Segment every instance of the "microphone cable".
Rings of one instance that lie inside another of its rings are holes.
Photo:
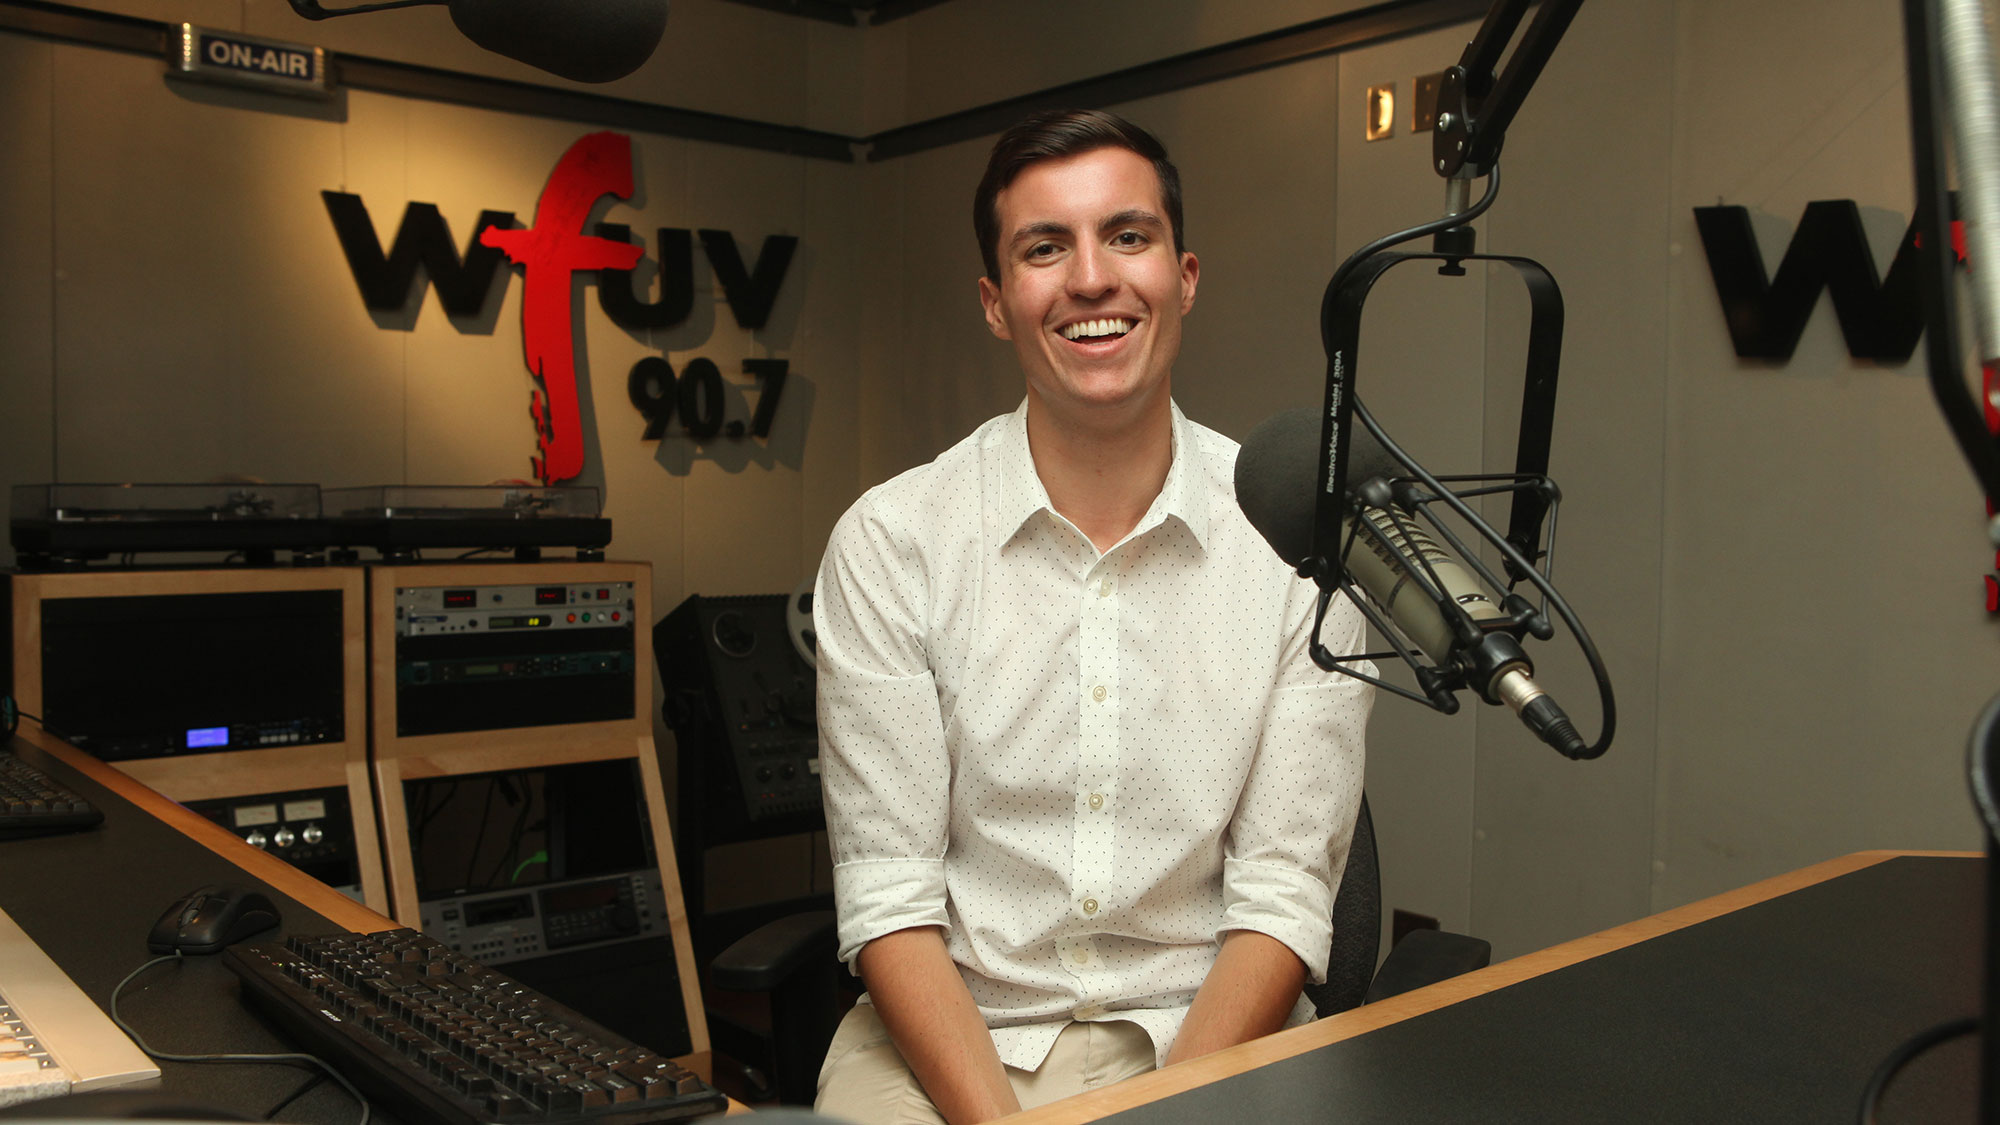
[[[1889,1084],[1902,1069],[1925,1052],[1944,1043],[1978,1031],[1980,1021],[1972,1016],[1938,1024],[1913,1036],[1895,1049],[1876,1069],[1863,1093],[1858,1118],[1860,1125],[1877,1125],[1880,1104]]]
[[[2000,753],[2000,694],[1988,701],[1976,721],[1969,741],[1968,760],[1969,789],[1989,842],[1989,863],[1993,861],[1993,842],[2000,839],[2000,797],[1996,796],[1993,759]],[[1980,1017],[1968,1017],[1943,1022],[1918,1032],[1896,1047],[1874,1071],[1863,1093],[1858,1116],[1859,1125],[1876,1125],[1881,1101],[1889,1084],[1903,1068],[1930,1049],[1981,1030]],[[1987,934],[1989,946],[1995,935]]]
[[[1553,608],[1575,639],[1588,664],[1599,693],[1601,709],[1601,728],[1599,738],[1587,747],[1565,755],[1579,761],[1600,757],[1608,748],[1616,729],[1616,705],[1610,678],[1598,650],[1584,625],[1552,583],[1510,542],[1492,531],[1472,509],[1411,457],[1384,430],[1357,396],[1353,404],[1355,416],[1382,447],[1420,482],[1475,529],[1485,529],[1481,536],[1500,550],[1507,560],[1539,590],[1549,607]],[[1435,519],[1433,523],[1462,558],[1472,559],[1472,553]],[[1356,595],[1343,567],[1342,589],[1352,601]],[[1317,639],[1317,626],[1313,645],[1316,650],[1325,651]]]
[[[1337,294],[1349,276],[1363,261],[1377,253],[1399,244],[1465,224],[1483,215],[1497,200],[1501,179],[1497,161],[1487,169],[1487,188],[1480,200],[1467,210],[1423,223],[1379,238],[1354,251],[1336,270],[1323,294],[1321,319],[1323,351],[1332,354],[1330,332],[1333,304]]]

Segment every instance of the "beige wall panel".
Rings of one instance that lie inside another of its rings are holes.
[[[792,430],[774,426],[773,441],[720,436],[700,446],[679,433],[661,443],[660,458],[684,478],[687,496],[682,529],[685,594],[788,593],[805,574],[801,544],[802,479],[799,417],[791,416]],[[730,231],[746,269],[754,269],[768,235],[802,236],[806,215],[805,159],[710,145],[694,145],[680,171],[690,201],[687,226]],[[705,257],[697,249],[697,305],[708,304],[709,335],[672,359],[678,372],[696,355],[715,361],[730,390],[726,418],[747,424],[759,393],[754,380],[742,372],[743,358],[781,356],[805,373],[813,366],[813,350],[799,347],[804,309],[832,279],[811,278],[802,237],[765,327],[754,331],[740,327]],[[788,386],[780,403],[797,396],[794,406],[815,398],[811,386]]]
[[[808,162],[804,168],[805,216],[800,245],[779,304],[801,303],[793,366],[773,429],[773,441],[800,444],[801,512],[799,574],[802,579],[815,573],[834,524],[860,493],[863,310],[879,296],[872,281],[882,275],[887,261],[872,251],[881,230],[864,217],[868,207],[863,168]]]
[[[1671,0],[1636,0],[1620,5],[1585,5],[1513,126],[1503,155],[1503,195],[1481,230],[1485,249],[1535,258],[1549,269],[1563,290],[1567,319],[1550,472],[1563,491],[1555,579],[1599,647],[1613,680],[1620,722],[1607,756],[1590,762],[1570,762],[1536,739],[1509,710],[1468,702],[1479,714],[1473,884],[1476,933],[1494,942],[1496,957],[1528,952],[1650,913],[1658,675],[1663,433],[1659,412],[1668,373],[1665,305],[1673,69]],[[1525,291],[1509,269],[1490,279],[1485,469],[1513,470],[1529,319]],[[1556,639],[1529,647],[1537,675],[1590,739],[1600,731],[1596,689],[1575,644],[1559,624]],[[1505,508],[1497,505],[1490,515],[1504,531]]]
[[[859,132],[864,135],[906,123],[906,88],[910,62],[908,47],[910,20],[902,19],[872,27],[862,36],[859,50],[862,70],[866,77],[860,89],[862,118]]]
[[[1143,0],[1117,0],[1081,6],[1062,0],[953,0],[907,16],[909,45],[906,120],[920,120],[1165,58],[1185,52],[1283,28],[1367,5],[1361,0],[1262,0],[1257,3],[1160,3]]]
[[[800,122],[804,127],[858,137],[870,133],[867,117],[870,91],[879,81],[872,69],[866,42],[873,32],[859,27],[845,27],[814,19],[805,25],[803,104]],[[751,66],[748,72],[760,74],[762,67]]]
[[[158,0],[83,0],[71,6],[166,22],[192,22],[206,27],[242,29],[245,0],[186,0],[169,5],[163,4]],[[272,0],[278,8],[284,9],[288,16],[302,24],[307,23],[293,15],[284,0]],[[250,0],[249,8],[256,8],[262,0]]]
[[[909,466],[907,406],[902,395],[905,339],[908,323],[905,295],[911,285],[903,264],[909,231],[903,220],[902,201],[908,188],[907,164],[900,161],[861,166],[862,199],[855,225],[867,236],[859,260],[859,273],[869,292],[860,309],[859,378],[856,396],[856,495]],[[976,253],[971,271],[978,274]]]
[[[1187,319],[1174,388],[1175,398],[1188,416],[1239,440],[1277,409],[1317,404],[1323,388],[1324,360],[1318,333],[1318,297],[1336,262],[1334,112],[1338,65],[1331,58],[1270,70],[1117,108],[1161,137],[1182,174],[1187,246],[1201,265],[1196,304]]]
[[[996,339],[985,324],[976,286],[983,269],[971,222],[971,199],[993,139],[984,138],[900,159],[904,178],[900,205],[904,228],[901,264],[904,304],[899,353],[893,353],[889,375],[897,386],[893,425],[901,430],[901,455],[882,465],[890,475],[934,458],[990,417],[1017,408],[1026,391],[1011,344]]]
[[[346,117],[339,133],[338,179],[320,187],[360,194],[368,207],[379,238],[393,239],[404,206],[408,201],[411,112],[423,103],[397,97],[350,90],[339,96]],[[366,314],[358,289],[350,284],[351,307]],[[326,217],[322,201],[321,216],[326,240],[335,239],[330,219]]]
[[[752,466],[732,473],[709,459],[696,459],[688,475],[684,523],[685,593],[713,596],[752,594],[789,593],[806,575],[799,543],[801,496],[799,474],[785,469],[767,470]]]
[[[1444,278],[1422,263],[1408,263],[1383,276],[1364,309],[1355,390],[1396,441],[1433,472],[1475,471],[1481,444],[1486,280],[1477,270],[1464,278]],[[1480,933],[1470,906],[1470,842],[1475,724],[1467,715],[1445,716],[1410,701],[1379,692],[1369,730],[1367,786],[1380,846],[1385,914],[1399,908],[1438,918],[1446,928]],[[1317,405],[1323,399],[1326,361],[1317,339],[1318,300],[1334,267],[1363,244],[1442,214],[1443,185],[1429,168],[1430,134],[1410,134],[1403,111],[1391,138],[1370,142],[1364,138],[1367,87],[1393,82],[1402,94],[1414,75],[1437,70],[1462,49],[1464,30],[1431,33],[1340,56],[1337,113],[1328,117],[1338,144],[1337,233],[1334,260],[1313,290],[1309,323],[1318,357],[1303,404]],[[1383,677],[1410,687],[1408,670],[1385,664]],[[1429,251],[1422,241],[1408,250]]]
[[[0,258],[0,378],[0,477],[1,486],[51,481],[59,471],[53,432],[54,356],[51,328],[55,263],[53,176],[53,46],[43,41],[0,35],[0,150],[9,154],[7,175],[0,176],[0,216],[6,216],[0,237],[8,249]],[[0,542],[0,566],[11,566],[15,558],[11,546]]]
[[[400,462],[401,432],[377,413],[401,393],[395,342],[349,334],[328,312],[349,305],[354,291],[316,193],[341,179],[341,125],[286,99],[191,89],[168,83],[154,59],[60,46],[55,51],[58,416],[63,474],[71,479],[189,480],[231,471],[274,480],[326,480],[368,465],[390,469]]]
[[[1861,205],[1879,268],[1884,268],[1909,219],[1911,191],[1897,6],[1878,0],[1834,4],[1683,5],[1678,20],[1679,87],[1672,237],[1672,378],[1666,403],[1668,504],[1663,613],[1660,821],[1655,906],[1669,905],[1858,847],[1972,847],[1978,838],[1962,771],[1971,719],[1992,691],[1993,626],[1979,607],[1979,578],[1993,558],[1981,535],[1983,504],[1932,403],[1921,357],[1897,368],[1850,359],[1824,296],[1789,364],[1741,361],[1731,351],[1690,209],[1718,201],[1750,208],[1768,268],[1774,269],[1807,201],[1851,198]]]

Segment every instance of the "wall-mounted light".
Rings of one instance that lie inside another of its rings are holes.
[[[1367,112],[1365,139],[1372,141],[1387,138],[1393,134],[1395,97],[1393,83],[1368,87],[1366,100]]]

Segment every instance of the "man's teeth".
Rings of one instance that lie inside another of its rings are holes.
[[[1061,329],[1061,333],[1066,339],[1075,340],[1087,337],[1122,336],[1132,330],[1133,325],[1130,320],[1123,318],[1102,318],[1072,324]]]

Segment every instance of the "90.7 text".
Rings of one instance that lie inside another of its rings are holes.
[[[678,377],[665,357],[649,356],[636,362],[628,376],[628,398],[646,420],[643,440],[660,440],[677,412],[685,435],[697,443],[710,441],[720,434],[736,440],[746,436],[746,426],[743,420],[725,420],[726,384],[715,362],[699,357],[688,361]],[[768,438],[788,372],[788,360],[747,358],[742,361],[742,371],[755,376],[761,388],[753,414],[747,426],[747,437]]]

